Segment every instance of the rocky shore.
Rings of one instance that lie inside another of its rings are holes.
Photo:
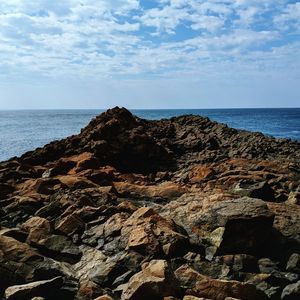
[[[171,300],[182,299],[186,300],[207,299],[215,300],[246,299],[300,299],[300,142],[283,139],[275,139],[262,134],[233,129],[203,117],[190,115],[157,121],[142,120],[123,108],[114,108],[98,116],[77,135],[52,143],[0,164],[0,299],[72,299]]]

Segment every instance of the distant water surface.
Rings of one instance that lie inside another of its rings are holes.
[[[51,141],[60,139],[80,132],[80,129],[87,125],[91,119],[102,112],[104,110],[24,110],[14,111],[0,111],[0,161],[8,159],[14,156],[19,156],[25,152],[42,146]],[[133,113],[140,117],[147,119],[159,119],[188,114],[207,116],[212,120],[228,124],[231,128],[244,129],[252,131],[259,131],[265,134],[280,138],[288,138],[300,141],[300,108],[286,108],[284,109],[198,109],[188,110],[184,109],[172,110],[132,110]]]

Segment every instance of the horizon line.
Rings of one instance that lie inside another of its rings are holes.
[[[131,110],[217,110],[238,109],[300,109],[300,105],[299,107],[288,107],[290,106],[284,107],[226,107],[204,108],[128,108],[123,106],[119,106],[117,105],[112,107],[106,108],[0,108],[0,111],[28,111],[55,110],[101,110],[105,111],[113,108],[116,107],[124,108],[130,111]]]

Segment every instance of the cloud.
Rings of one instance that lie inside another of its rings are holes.
[[[297,3],[289,4],[285,7],[280,15],[276,16],[274,20],[278,27],[285,30],[294,29],[299,33],[300,31],[300,2],[295,2]]]
[[[3,0],[0,4],[0,74],[10,80],[25,78],[62,78],[88,80],[96,78],[111,78],[121,80],[155,78],[171,78],[201,76],[214,77],[219,74],[250,71],[259,74],[278,74],[289,69],[292,59],[298,58],[297,43],[292,40],[288,40],[282,32],[283,27],[292,34],[299,30],[300,3],[289,4],[283,0],[227,0],[223,1],[217,0],[206,1],[198,0],[150,0],[145,2],[136,0],[69,0],[61,1],[39,0]],[[286,67],[276,62],[276,58],[286,62]],[[279,59],[276,54],[281,53]]]

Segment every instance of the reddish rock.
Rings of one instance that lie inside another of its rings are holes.
[[[254,285],[249,284],[236,281],[230,281],[214,279],[204,276],[200,274],[191,268],[189,266],[185,265],[176,270],[175,275],[181,286],[186,289],[186,294],[192,295],[194,296],[217,300],[223,300],[227,297],[231,297],[235,298],[249,300],[258,299],[265,299],[264,295],[256,289]]]
[[[70,235],[74,233],[75,232],[82,230],[82,232],[85,228],[85,224],[79,216],[75,213],[71,214],[66,216],[57,223],[55,227],[56,230],[66,235]]]

